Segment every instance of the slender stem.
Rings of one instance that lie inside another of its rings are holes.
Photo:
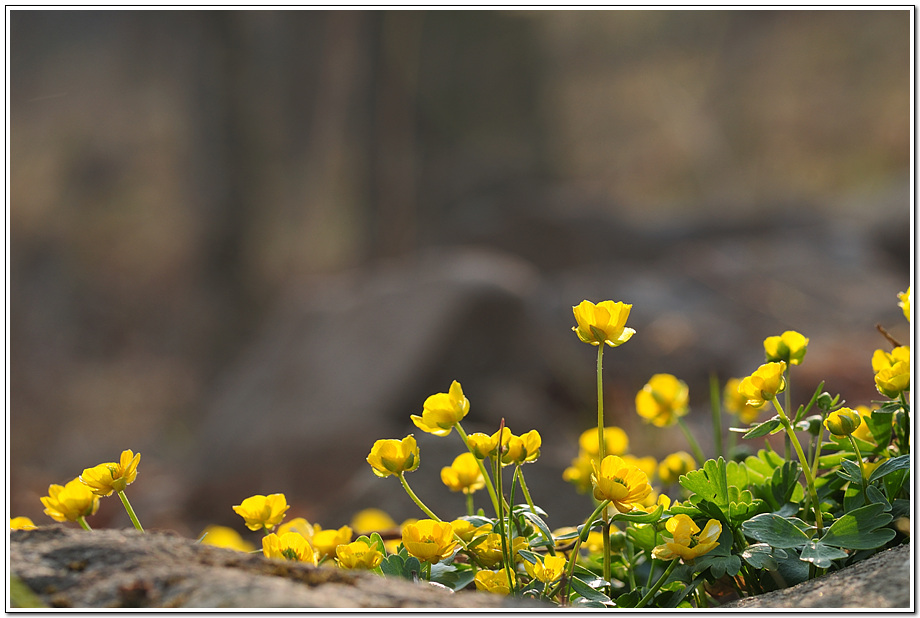
[[[819,466],[820,453],[822,448],[824,428],[825,429],[823,422],[819,425],[819,431],[812,461],[812,477],[817,478]]]
[[[489,473],[485,467],[484,462],[477,457],[476,460],[485,481],[487,490],[490,496],[497,517],[499,512],[497,495]],[[468,437],[459,422],[455,426],[457,432],[467,449],[472,453],[472,449],[469,443]]]
[[[823,531],[823,519],[820,509],[820,504],[818,500],[813,476],[806,457],[802,449],[801,444],[797,437],[788,417],[777,399],[774,397],[773,401],[782,423],[799,459],[803,472],[805,475],[809,496],[812,502],[816,520],[816,525],[819,537]]]
[[[681,417],[677,417],[677,422],[684,434],[697,461],[697,465],[700,466],[706,461],[701,448],[698,443]]]
[[[536,515],[536,510],[524,478],[521,465],[516,465],[516,473],[523,493],[526,501],[532,513]]]
[[[441,523],[443,521],[435,515],[418,497],[408,484],[402,471],[397,475],[403,487],[409,496],[424,513],[430,518]]]
[[[657,592],[665,582],[677,565],[679,561],[674,558],[662,575],[654,585],[638,603],[636,606],[637,609],[645,606]]]
[[[718,379],[714,373],[710,373],[710,400],[712,413],[713,427],[715,438],[716,455],[724,457],[722,429],[722,421],[719,386]]]
[[[864,462],[857,444],[852,435],[846,435],[855,452],[861,475],[860,489],[866,505],[870,504],[867,494],[866,487],[868,480],[868,476],[866,473]]]
[[[606,445],[605,441],[604,426],[603,391],[603,383],[602,372],[604,344],[602,341],[598,346],[597,367],[597,411],[598,433],[598,469],[605,456]]]
[[[628,534],[626,534],[625,542],[626,556],[628,560],[628,564],[626,564],[628,582],[631,589],[636,589],[636,584],[634,571],[635,557],[633,554],[633,548],[631,540],[629,538]]]
[[[467,512],[468,516],[473,516],[474,512],[474,508],[472,492],[468,491],[466,494],[466,500]]]
[[[578,553],[581,544],[586,541],[592,526],[602,511],[605,511],[610,502],[610,499],[602,501],[592,514],[587,519],[582,529],[581,533],[578,537],[569,557],[569,561],[566,568],[566,574],[561,580],[570,583]],[[564,597],[568,597],[567,593]]]
[[[122,502],[133,524],[138,531],[145,532],[141,525],[127,497],[123,491],[118,491],[118,495]]]
[[[79,516],[76,520],[79,525],[85,530],[90,531],[92,530],[88,523],[86,521],[84,516]]]
[[[909,450],[910,425],[909,408],[904,391],[899,394],[899,401],[903,412],[901,426],[901,430],[903,437],[903,441],[899,443],[900,454],[907,454]]]
[[[496,479],[496,486],[502,498],[499,502],[499,528],[502,550],[503,563],[509,582],[515,582],[512,586],[512,591],[517,592],[516,580],[513,579],[512,570],[512,561],[509,548],[510,542],[507,535],[510,535],[510,513],[509,516],[509,523],[506,531],[504,519],[502,480],[501,447],[499,446],[499,451],[494,461],[494,472]],[[504,420],[503,418],[499,431],[499,445],[503,444],[501,439],[504,429]]]

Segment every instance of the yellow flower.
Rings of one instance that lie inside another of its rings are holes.
[[[780,336],[775,336],[767,337],[764,341],[764,349],[767,362],[783,361],[790,365],[800,365],[807,351],[809,339],[795,331],[786,331]]]
[[[910,363],[910,346],[900,346],[893,349],[891,353],[886,353],[882,348],[875,351],[871,360],[873,371],[876,373],[884,369],[890,368],[899,362],[903,362]]]
[[[761,408],[749,405],[746,397],[739,392],[739,387],[741,380],[737,378],[730,378],[726,383],[723,395],[723,404],[727,412],[732,414],[738,416],[740,421],[746,424],[750,424],[757,420]]]
[[[467,520],[463,519],[457,519],[450,522],[454,532],[458,537],[466,543],[468,543],[474,538],[488,533],[491,528],[491,524],[485,524],[478,526]]]
[[[392,529],[397,527],[397,523],[385,512],[380,509],[374,508],[367,508],[356,513],[352,519],[350,524],[354,531],[359,534],[369,534],[375,531],[383,531]]]
[[[612,505],[620,512],[630,512],[644,498],[652,491],[647,475],[637,467],[628,465],[619,457],[611,455],[604,458],[601,462],[600,469],[594,463],[594,473],[592,479],[595,485],[593,494],[598,501],[611,500]]]
[[[245,499],[240,505],[232,506],[233,510],[243,518],[247,527],[251,530],[272,529],[282,521],[289,506],[286,502],[284,494],[278,493],[266,496],[262,495],[255,495]]]
[[[501,535],[497,533],[490,533],[485,535],[484,539],[470,548],[482,564],[487,568],[493,567],[501,563],[503,559],[502,550]],[[511,542],[511,551],[512,559],[516,562],[520,560],[520,556],[517,552],[522,549],[528,549],[528,545],[526,539],[519,537],[515,537]]]
[[[528,561],[524,561],[525,568],[531,577],[545,583],[551,583],[559,580],[562,576],[566,567],[567,560],[561,556],[548,555],[544,557],[539,557],[536,563],[532,564]]]
[[[464,395],[459,382],[453,380],[448,393],[439,393],[428,397],[424,403],[422,415],[411,415],[411,419],[415,425],[424,431],[439,436],[447,436],[456,424],[466,416],[470,408],[470,402]]]
[[[579,305],[573,307],[573,311],[577,324],[573,329],[581,341],[597,346],[603,343],[616,347],[628,341],[635,333],[635,329],[624,327],[633,305],[608,300],[596,304],[584,299]]]
[[[653,557],[662,560],[672,560],[678,558],[688,561],[707,553],[719,545],[718,539],[722,531],[721,523],[713,518],[709,520],[702,532],[696,523],[687,514],[679,514],[668,519],[666,526],[667,531],[671,533],[672,538],[669,542],[665,536],[666,543],[653,548]]]
[[[502,595],[509,595],[514,584],[509,582],[507,570],[503,569],[498,571],[484,570],[480,570],[476,572],[474,580],[475,585],[478,590]]]
[[[279,536],[289,532],[295,532],[305,537],[308,541],[312,541],[315,532],[322,529],[317,525],[311,525],[305,518],[299,517],[290,520],[280,525],[276,532]]]
[[[786,363],[781,361],[763,364],[751,375],[741,380],[738,387],[739,393],[746,398],[748,405],[758,408],[762,407],[768,400],[774,399],[776,394],[785,390],[786,382],[783,375],[786,368]]]
[[[485,481],[475,456],[468,452],[457,456],[449,467],[442,468],[440,475],[442,482],[453,492],[461,491],[465,494],[471,494],[485,486]]]
[[[902,292],[898,293],[899,302],[898,305],[902,310],[905,318],[910,322],[911,318],[910,316],[911,302],[910,298],[911,292],[911,287],[909,286],[906,292]]]
[[[566,468],[563,472],[562,478],[567,482],[574,484],[578,492],[583,493],[589,490],[592,486],[592,482],[591,478],[593,470],[593,464],[596,459],[596,455],[592,456],[582,450],[577,457],[572,460],[570,467]]]
[[[402,529],[402,541],[408,553],[425,562],[436,563],[450,556],[453,552],[457,545],[451,524],[430,519],[423,519],[407,525]]]
[[[338,546],[350,543],[353,536],[353,530],[348,526],[343,526],[337,530],[333,529],[321,529],[319,525],[314,525],[314,533],[310,541],[313,547],[320,556],[329,557],[334,557]]]
[[[316,565],[317,561],[315,552],[305,537],[295,532],[288,532],[281,535],[273,533],[264,536],[262,540],[263,552],[265,557],[306,563]]]
[[[685,415],[689,411],[688,404],[688,385],[671,374],[656,374],[649,381],[638,393],[635,401],[638,414],[647,421],[659,427],[669,426],[676,422],[679,417]]]
[[[621,455],[628,450],[629,442],[628,436],[624,430],[615,426],[604,427],[605,455]],[[598,455],[598,447],[599,441],[597,428],[593,428],[584,431],[579,438],[579,445],[580,449],[590,456],[595,457]]]
[[[31,519],[27,517],[19,516],[20,517],[10,518],[10,530],[30,530],[37,529],[37,526],[33,523]]]
[[[375,545],[371,545],[368,540],[362,538],[350,543],[338,545],[335,550],[337,561],[341,568],[350,569],[373,569],[377,567],[383,559],[383,555]]]
[[[677,482],[680,476],[686,474],[690,471],[696,469],[696,463],[691,455],[683,451],[668,455],[659,465],[658,468],[658,476],[663,484],[668,485]]]
[[[198,537],[204,536],[200,544],[232,549],[245,552],[252,552],[255,548],[251,543],[243,539],[237,531],[228,527],[216,525],[210,525],[205,528]]]
[[[138,466],[141,455],[130,450],[124,450],[121,454],[119,463],[111,462],[100,464],[92,468],[85,469],[79,478],[85,484],[98,496],[107,496],[114,492],[118,493],[124,491],[127,485],[131,484],[136,479]]]
[[[852,434],[860,425],[862,421],[860,415],[857,411],[847,407],[843,407],[829,413],[823,424],[834,436],[846,436]]]
[[[82,517],[94,514],[99,508],[99,497],[88,487],[82,483],[78,477],[70,481],[64,486],[53,484],[49,486],[48,495],[40,499],[45,508],[43,512],[57,522],[76,521]]]
[[[904,391],[909,390],[910,386],[910,366],[908,362],[899,361],[890,367],[879,371],[875,375],[875,382],[878,392],[890,398],[897,398]]]
[[[532,463],[539,457],[542,440],[540,435],[536,430],[532,430],[520,436],[514,436],[506,426],[505,431],[508,435],[507,441],[503,438],[503,445],[501,461],[503,465],[520,465],[524,463]]]
[[[396,475],[417,469],[419,464],[419,450],[414,436],[411,434],[401,440],[389,439],[376,441],[366,461],[370,464],[374,473],[379,477],[386,477],[390,475]]]
[[[477,432],[468,435],[468,444],[473,455],[478,459],[484,459],[498,455],[498,432],[490,436],[483,433]],[[509,432],[505,432],[503,443],[507,444],[507,436]]]

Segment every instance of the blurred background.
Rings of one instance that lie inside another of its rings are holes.
[[[375,440],[417,434],[422,466],[407,479],[441,517],[462,515],[464,500],[441,485],[438,472],[463,449],[458,438],[423,435],[409,420],[428,396],[459,380],[472,404],[465,430],[495,432],[502,417],[517,435],[535,427],[544,437],[543,455],[525,470],[534,500],[549,511],[551,528],[581,522],[592,505],[560,477],[577,452],[577,436],[595,422],[595,349],[576,340],[571,307],[583,299],[628,301],[637,335],[605,356],[606,418],[629,432],[631,454],[661,456],[688,448],[679,430],[646,427],[635,414],[634,395],[655,372],[673,373],[691,385],[691,427],[712,454],[708,379],[748,375],[763,361],[762,339],[793,328],[811,338],[808,355],[793,377],[793,400],[805,402],[820,380],[854,406],[876,399],[869,356],[888,344],[874,328],[878,322],[903,343],[911,336],[896,300],[912,277],[910,108],[911,11],[870,11],[34,11],[9,13],[9,513],[50,524],[39,501],[50,483],[62,483],[129,448],[142,453],[140,475],[127,492],[146,528],[168,528],[193,537],[209,522],[244,527],[230,506],[255,493],[286,493],[293,515],[338,528],[359,508],[381,506],[397,519],[420,516],[395,479],[377,479],[364,460]],[[131,526],[118,501],[110,497],[90,522],[94,527]]]

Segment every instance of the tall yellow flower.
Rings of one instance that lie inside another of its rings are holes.
[[[617,510],[624,513],[633,510],[652,490],[647,475],[637,467],[628,465],[620,457],[611,455],[606,457],[601,461],[600,470],[594,462],[594,473],[592,479],[595,485],[593,494],[598,501],[610,500]]]
[[[479,591],[483,591],[501,595],[509,595],[513,586],[513,581],[509,582],[507,570],[503,569],[498,571],[486,570],[480,570],[476,572],[474,579],[475,586]]]
[[[739,392],[739,387],[741,380],[737,378],[730,378],[726,383],[723,395],[723,405],[728,413],[738,416],[740,421],[746,424],[751,424],[756,420],[760,412],[760,407],[750,406],[746,397]]]
[[[310,524],[304,517],[297,517],[279,525],[276,532],[279,536],[289,532],[295,532],[300,534],[305,537],[308,541],[311,541],[315,532],[322,529],[321,526]]]
[[[664,485],[668,485],[677,482],[680,476],[686,474],[696,468],[696,463],[692,456],[683,451],[668,455],[658,466],[658,475]]]
[[[502,465],[520,465],[524,463],[532,463],[539,457],[542,440],[541,436],[536,430],[532,430],[520,436],[515,436],[506,428],[504,428],[509,437],[506,443],[503,439],[503,450],[501,459]]]
[[[383,555],[376,546],[371,544],[366,538],[361,538],[353,542],[338,545],[335,550],[337,562],[341,568],[348,569],[373,569],[377,567],[383,559]]]
[[[800,365],[806,353],[809,340],[801,334],[795,331],[784,331],[781,336],[775,336],[767,337],[763,342],[767,362],[774,362],[783,361],[790,365]]]
[[[536,563],[532,564],[528,561],[524,561],[525,568],[531,577],[545,583],[551,583],[561,579],[566,567],[567,562],[565,558],[561,556],[546,555],[548,556],[538,558]]]
[[[237,551],[250,552],[255,549],[251,543],[243,539],[237,531],[228,527],[216,525],[210,525],[205,528],[199,536],[199,538],[203,536],[200,544],[237,550]]]
[[[579,493],[583,493],[592,487],[592,481],[593,465],[596,461],[597,455],[590,455],[583,451],[580,451],[579,455],[573,459],[570,466],[563,471],[562,479],[573,484]]]
[[[127,485],[131,484],[136,478],[141,453],[134,454],[132,450],[124,450],[121,454],[119,463],[111,462],[100,464],[92,468],[85,469],[79,478],[86,485],[98,496],[108,496],[114,492],[118,493],[124,491]]]
[[[629,440],[625,431],[619,427],[615,426],[606,426],[604,430],[605,455],[622,455],[628,450]],[[598,432],[596,428],[591,428],[583,432],[579,438],[579,446],[582,451],[590,457],[596,457],[598,454]]]
[[[37,529],[37,527],[30,518],[22,516],[10,518],[10,530],[30,530]]]
[[[890,367],[879,371],[875,375],[875,382],[878,392],[890,398],[896,398],[903,392],[909,390],[910,386],[910,367],[909,363],[901,361],[896,363]]]
[[[662,427],[671,425],[688,412],[689,390],[687,384],[670,374],[655,374],[649,381],[638,393],[636,397],[636,407],[639,415],[656,426]]]
[[[389,439],[377,440],[366,460],[370,464],[375,475],[379,477],[386,477],[392,475],[398,475],[404,472],[414,471],[419,465],[419,450],[415,437],[411,434],[401,440]]]
[[[455,534],[467,544],[476,537],[488,534],[491,529],[491,524],[485,524],[478,526],[468,520],[462,519],[457,519],[450,522]]]
[[[432,519],[423,519],[405,526],[402,532],[402,541],[408,553],[425,562],[436,563],[450,556],[457,547],[457,543],[454,539],[453,529],[450,523],[437,521]]]
[[[595,346],[605,343],[612,347],[616,347],[626,342],[635,334],[635,330],[625,326],[633,305],[607,300],[596,304],[584,299],[579,305],[573,307],[574,316],[577,324],[573,329],[581,341]]]
[[[738,387],[739,393],[746,398],[748,405],[758,408],[763,406],[766,402],[775,398],[776,394],[785,390],[786,386],[784,375],[786,363],[782,361],[763,364],[751,375],[741,380]]]
[[[859,412],[848,407],[843,407],[829,413],[827,417],[824,421],[824,425],[830,433],[836,436],[847,436],[853,434],[862,422]]]
[[[472,453],[466,452],[456,457],[450,466],[442,468],[440,476],[443,483],[453,492],[462,492],[467,495],[485,487],[485,481],[476,458]]]
[[[316,554],[307,539],[295,532],[288,532],[281,535],[274,533],[264,536],[262,540],[263,553],[265,557],[306,563],[316,565],[317,561]]]
[[[456,424],[462,420],[468,413],[470,408],[470,402],[464,395],[459,382],[453,380],[448,393],[439,393],[429,396],[424,403],[422,415],[411,415],[410,417],[414,424],[425,432],[440,436],[447,436]]]
[[[895,348],[889,353],[881,349],[877,349],[874,353],[871,360],[873,371],[878,372],[884,369],[890,368],[900,362],[910,363],[910,346],[900,346]]]
[[[899,302],[898,305],[901,308],[905,318],[910,322],[911,321],[911,317],[910,313],[911,309],[911,302],[910,298],[911,292],[911,287],[909,286],[906,292],[902,292],[898,293]]]
[[[484,459],[497,456],[499,447],[499,436],[497,431],[495,434],[489,435],[479,432],[468,434],[468,441],[469,447],[473,455],[478,459]],[[509,432],[505,431],[503,437],[503,443],[507,443]]]
[[[653,557],[662,560],[671,560],[680,558],[686,562],[707,553],[719,545],[718,539],[722,531],[721,523],[713,518],[709,520],[702,532],[697,524],[687,514],[679,514],[668,519],[666,523],[666,529],[672,536],[671,541],[665,537],[666,543],[653,548]]]
[[[271,530],[282,521],[289,506],[283,493],[267,495],[255,495],[245,499],[240,505],[232,506],[233,510],[243,518],[246,526],[251,530],[258,530],[262,529]]]
[[[82,483],[78,477],[72,480],[63,486],[54,484],[49,486],[48,495],[40,499],[45,508],[43,512],[56,521],[60,522],[71,521],[78,521],[80,518],[94,514],[99,508],[99,496],[93,493],[91,489]]]

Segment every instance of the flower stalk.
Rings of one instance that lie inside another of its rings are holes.
[[[125,509],[135,528],[141,532],[145,532],[139,521],[124,491],[118,491],[117,493],[122,502]]]

